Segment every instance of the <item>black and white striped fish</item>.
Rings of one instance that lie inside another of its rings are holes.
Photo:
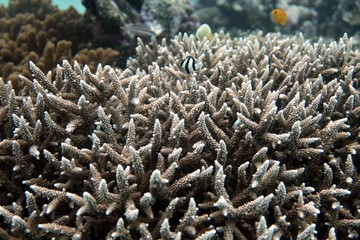
[[[195,59],[191,56],[186,57],[181,63],[181,66],[187,74],[189,74],[195,71],[196,69],[196,64]]]

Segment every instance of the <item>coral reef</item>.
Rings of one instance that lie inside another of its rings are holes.
[[[342,1],[338,0],[320,1],[316,1],[278,0],[274,1],[266,0],[262,1],[256,0],[252,1],[246,0],[199,0],[195,6],[195,12],[199,17],[201,22],[209,24],[214,29],[226,29],[227,32],[236,33],[240,30],[245,31],[261,30],[267,32],[281,31],[282,33],[293,34],[297,32],[302,32],[308,39],[312,38],[316,39],[320,36],[332,39],[336,39],[342,36],[345,32],[352,36],[360,36],[359,28],[360,22],[359,12],[360,6],[359,1]],[[280,27],[271,22],[270,11],[275,8],[281,8],[285,10],[288,17],[288,21],[285,27]]]
[[[96,47],[91,44],[90,34],[85,29],[85,25],[82,20],[82,16],[72,8],[62,11],[52,6],[49,0],[11,0],[8,7],[1,9],[0,20],[0,75],[3,79],[12,81],[13,87],[18,91],[22,88],[22,84],[18,79],[18,75],[21,74],[29,78],[31,77],[28,67],[29,60],[35,62],[45,72],[53,70],[63,59],[67,59],[72,62],[74,58],[81,64],[89,64],[94,70],[99,63],[108,64],[116,64],[117,51],[109,49],[90,49]],[[89,55],[92,51],[96,51],[98,56],[85,56],[87,52]]]
[[[193,15],[192,7],[187,0],[144,0],[144,3],[141,9],[141,15],[143,20],[150,28],[156,35],[169,36],[175,36],[179,31],[184,32],[191,32],[197,24],[197,17]]]
[[[99,65],[94,73],[86,66],[82,69],[77,62],[71,65],[65,60],[57,68],[53,83],[51,71],[47,76],[31,61],[29,65],[34,80],[19,76],[25,87],[21,94],[16,94],[11,83],[0,80],[0,182],[0,238],[5,239],[181,239],[270,239],[274,238],[295,239],[334,239],[357,238],[360,225],[359,125],[360,103],[359,94],[360,54],[351,50],[351,41],[346,35],[337,42],[326,45],[320,41],[312,45],[300,35],[296,38],[284,39],[275,34],[261,35],[233,39],[221,32],[210,41],[196,41],[193,35],[178,35],[168,43],[157,44],[154,40],[147,46],[140,39],[136,57],[128,60],[128,68],[121,70]],[[197,60],[197,70],[188,76],[178,65],[189,54]]]
[[[273,8],[272,1],[267,0],[265,1],[253,0],[255,1],[243,0],[198,0],[194,7],[196,15],[197,14],[201,22],[209,24],[214,30],[219,29],[226,29],[227,32],[234,33],[238,30],[255,30],[260,29],[269,31],[274,29],[274,24],[271,24],[270,17],[270,13]]]
[[[133,25],[139,25],[151,31],[159,39],[166,37],[174,37],[179,31],[184,32],[192,32],[198,23],[198,19],[193,13],[192,5],[186,0],[138,0],[134,1],[124,0],[105,0],[82,0],[83,3],[86,8],[85,18],[87,22],[91,23],[89,27],[95,41],[111,46],[115,44],[126,46],[137,43],[134,40],[134,35],[141,36],[140,32],[127,31],[125,27]]]

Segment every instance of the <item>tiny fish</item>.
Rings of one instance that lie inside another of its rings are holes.
[[[275,23],[277,23],[283,26],[286,24],[287,20],[287,15],[285,11],[282,9],[279,8],[272,10],[271,13],[273,19]]]
[[[211,29],[209,25],[207,24],[202,24],[197,30],[195,35],[197,39],[201,41],[202,40],[205,38],[209,40],[210,41],[213,37]]]
[[[195,71],[196,70],[196,66],[195,59],[191,56],[186,57],[181,63],[181,66],[187,74],[189,74]]]
[[[155,36],[155,33],[146,25],[141,23],[138,23],[134,24],[129,24],[121,27],[122,30],[132,33],[135,35],[143,37],[148,37]]]

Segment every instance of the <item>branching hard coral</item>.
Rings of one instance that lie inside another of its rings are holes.
[[[61,11],[57,7],[53,6],[49,0],[11,0],[6,8],[1,5],[0,31],[0,75],[5,81],[11,80],[15,91],[20,91],[24,85],[18,78],[19,73],[20,74],[30,78],[31,74],[28,67],[28,62],[31,61],[35,62],[39,68],[46,72],[55,69],[57,65],[64,59],[71,61],[74,59],[81,64],[87,64],[94,70],[99,63],[106,64],[112,64],[119,54],[119,52],[109,48],[105,49],[90,45],[90,35],[85,28],[86,24],[83,20],[81,15],[73,8]]]
[[[65,59],[54,73],[44,74],[35,63],[29,63],[33,78],[19,76],[25,87],[21,93],[14,92],[11,82],[0,81],[0,138],[0,196],[0,217],[4,223],[0,226],[0,237],[12,239],[72,238],[77,239],[183,239],[326,238],[357,238],[359,227],[359,136],[359,53],[351,50],[351,40],[345,35],[337,44],[325,45],[320,42],[312,44],[302,37],[283,39],[273,34],[243,38],[232,38],[220,32],[212,40],[197,41],[193,35],[178,35],[169,42],[143,44],[140,39],[136,56],[128,61],[128,68],[122,70],[100,65],[95,72],[76,63],[72,65]],[[183,72],[180,63],[190,53],[199,64],[195,72],[188,75]]]

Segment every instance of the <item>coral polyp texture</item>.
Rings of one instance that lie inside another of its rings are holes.
[[[0,136],[2,140],[0,144],[0,238],[5,239],[268,239],[276,238],[289,239],[334,239],[357,238],[360,225],[359,128],[360,101],[359,97],[360,53],[351,50],[351,41],[346,35],[337,42],[326,45],[321,42],[311,43],[300,35],[287,40],[273,34],[232,38],[220,32],[210,41],[196,41],[193,35],[178,35],[169,42],[144,44],[139,40],[136,56],[128,60],[128,68],[122,70],[99,65],[95,73],[75,62],[72,66],[65,60],[57,67],[56,74],[44,73],[32,62],[28,63],[33,78],[19,77],[25,87],[17,94],[9,82],[0,81]],[[179,64],[188,56],[194,57],[197,63],[196,71],[187,75]]]

